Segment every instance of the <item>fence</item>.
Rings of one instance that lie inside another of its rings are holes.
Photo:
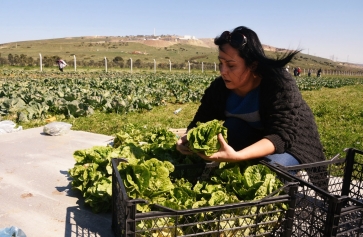
[[[182,69],[186,69],[187,67],[189,74],[191,71],[191,69],[197,69],[202,71],[203,72],[206,70],[213,70],[215,73],[217,70],[217,66],[215,62],[213,64],[209,63],[204,64],[204,62],[201,62],[201,64],[197,63],[190,63],[190,61],[188,61],[183,67],[182,65]],[[356,76],[363,76],[363,72],[362,71],[354,72],[350,71],[332,70],[326,70],[322,69],[322,75],[333,75]],[[317,76],[317,73],[318,69],[308,68],[305,68],[301,69],[301,75],[306,76],[304,75],[313,76]],[[148,67],[152,68],[155,73],[158,67],[155,59],[153,59],[153,64],[147,63]],[[134,66],[132,58],[128,58],[127,64],[129,64],[131,73],[133,70],[133,66]],[[44,70],[43,69],[42,60],[42,56],[43,55],[39,54],[39,59],[40,71]],[[73,55],[74,59],[73,60],[74,71],[78,70],[77,69],[77,62],[76,57],[77,56]],[[105,71],[107,72],[108,68],[107,63],[108,61],[106,57],[104,57],[104,61]],[[173,65],[170,59],[168,59],[169,63],[168,62],[168,67],[169,71],[171,71],[173,67],[171,66]],[[163,64],[159,63],[159,68],[165,68],[167,64]],[[289,70],[287,67],[287,71],[288,71],[293,74],[293,70]]]
[[[187,64],[183,64],[183,69],[188,68],[189,74],[191,71],[191,69],[198,69],[202,71],[203,72],[206,70],[213,70],[215,73],[217,70],[217,66],[215,62],[211,64],[212,63],[207,63],[205,64],[204,62],[198,63],[188,61]],[[126,63],[130,68],[130,72],[133,72],[133,68],[137,62],[133,62],[132,58],[129,58]],[[155,59],[153,59],[152,67],[150,63],[145,64],[147,67],[152,68],[155,73],[158,67],[157,63]],[[73,63],[69,63],[70,66],[74,66],[74,71],[78,70],[77,69],[77,62],[76,57],[77,56],[73,55]],[[108,67],[109,67],[108,61],[106,57],[104,57],[104,63],[103,63],[106,72],[108,71]],[[39,59],[40,71],[44,70],[43,69],[42,56],[39,52]],[[168,68],[170,72],[172,69],[172,65],[173,65],[170,59],[169,58]],[[163,63],[159,63],[159,68],[165,68],[167,64]],[[135,67],[139,68],[137,63]],[[197,66],[202,65],[199,67]]]

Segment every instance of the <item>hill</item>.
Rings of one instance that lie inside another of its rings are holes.
[[[36,65],[39,61],[40,53],[46,66],[53,66],[54,62],[54,58],[62,58],[71,64],[76,56],[77,65],[84,66],[103,66],[105,56],[110,63],[110,67],[114,66],[127,67],[130,60],[137,63],[135,66],[152,68],[155,59],[159,66],[167,67],[170,61],[174,67],[185,67],[185,63],[190,62],[194,65],[204,63],[214,68],[214,63],[217,63],[217,49],[213,42],[213,38],[196,39],[192,37],[182,37],[174,35],[148,36],[139,35],[135,36],[94,36],[74,37],[51,39],[27,41],[0,44],[0,65],[11,64],[11,60],[15,58],[23,58],[25,62],[19,64],[13,63],[13,65],[21,66]],[[296,67],[329,70],[352,71],[363,71],[363,66],[339,62],[335,62],[329,59],[299,53],[290,65],[290,68]],[[263,45],[266,53],[269,57],[276,57],[286,52],[286,49],[282,49],[267,45]]]

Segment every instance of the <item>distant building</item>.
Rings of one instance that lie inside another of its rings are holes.
[[[181,40],[185,40],[196,39],[196,37],[194,36],[186,35],[185,34],[183,38],[178,38]]]

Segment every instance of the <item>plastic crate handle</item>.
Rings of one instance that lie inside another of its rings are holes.
[[[261,201],[271,197],[273,196],[282,190],[288,187],[294,186],[298,186],[299,184],[299,182],[288,182],[278,189],[267,195],[261,199],[260,199]]]

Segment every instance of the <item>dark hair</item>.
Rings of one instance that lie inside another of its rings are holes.
[[[284,70],[280,70],[283,68],[292,60],[294,56],[300,52],[301,50],[288,51],[281,56],[279,56],[275,59],[269,58],[265,55],[264,50],[260,41],[256,33],[252,30],[243,26],[239,26],[229,33],[238,33],[244,35],[247,39],[247,43],[241,47],[234,47],[239,51],[239,56],[245,60],[246,66],[250,66],[257,62],[256,69],[253,71],[257,74],[263,76],[268,74],[281,75]],[[223,51],[222,45],[229,43],[228,38],[219,36],[214,39],[214,43],[218,46],[219,50]]]

